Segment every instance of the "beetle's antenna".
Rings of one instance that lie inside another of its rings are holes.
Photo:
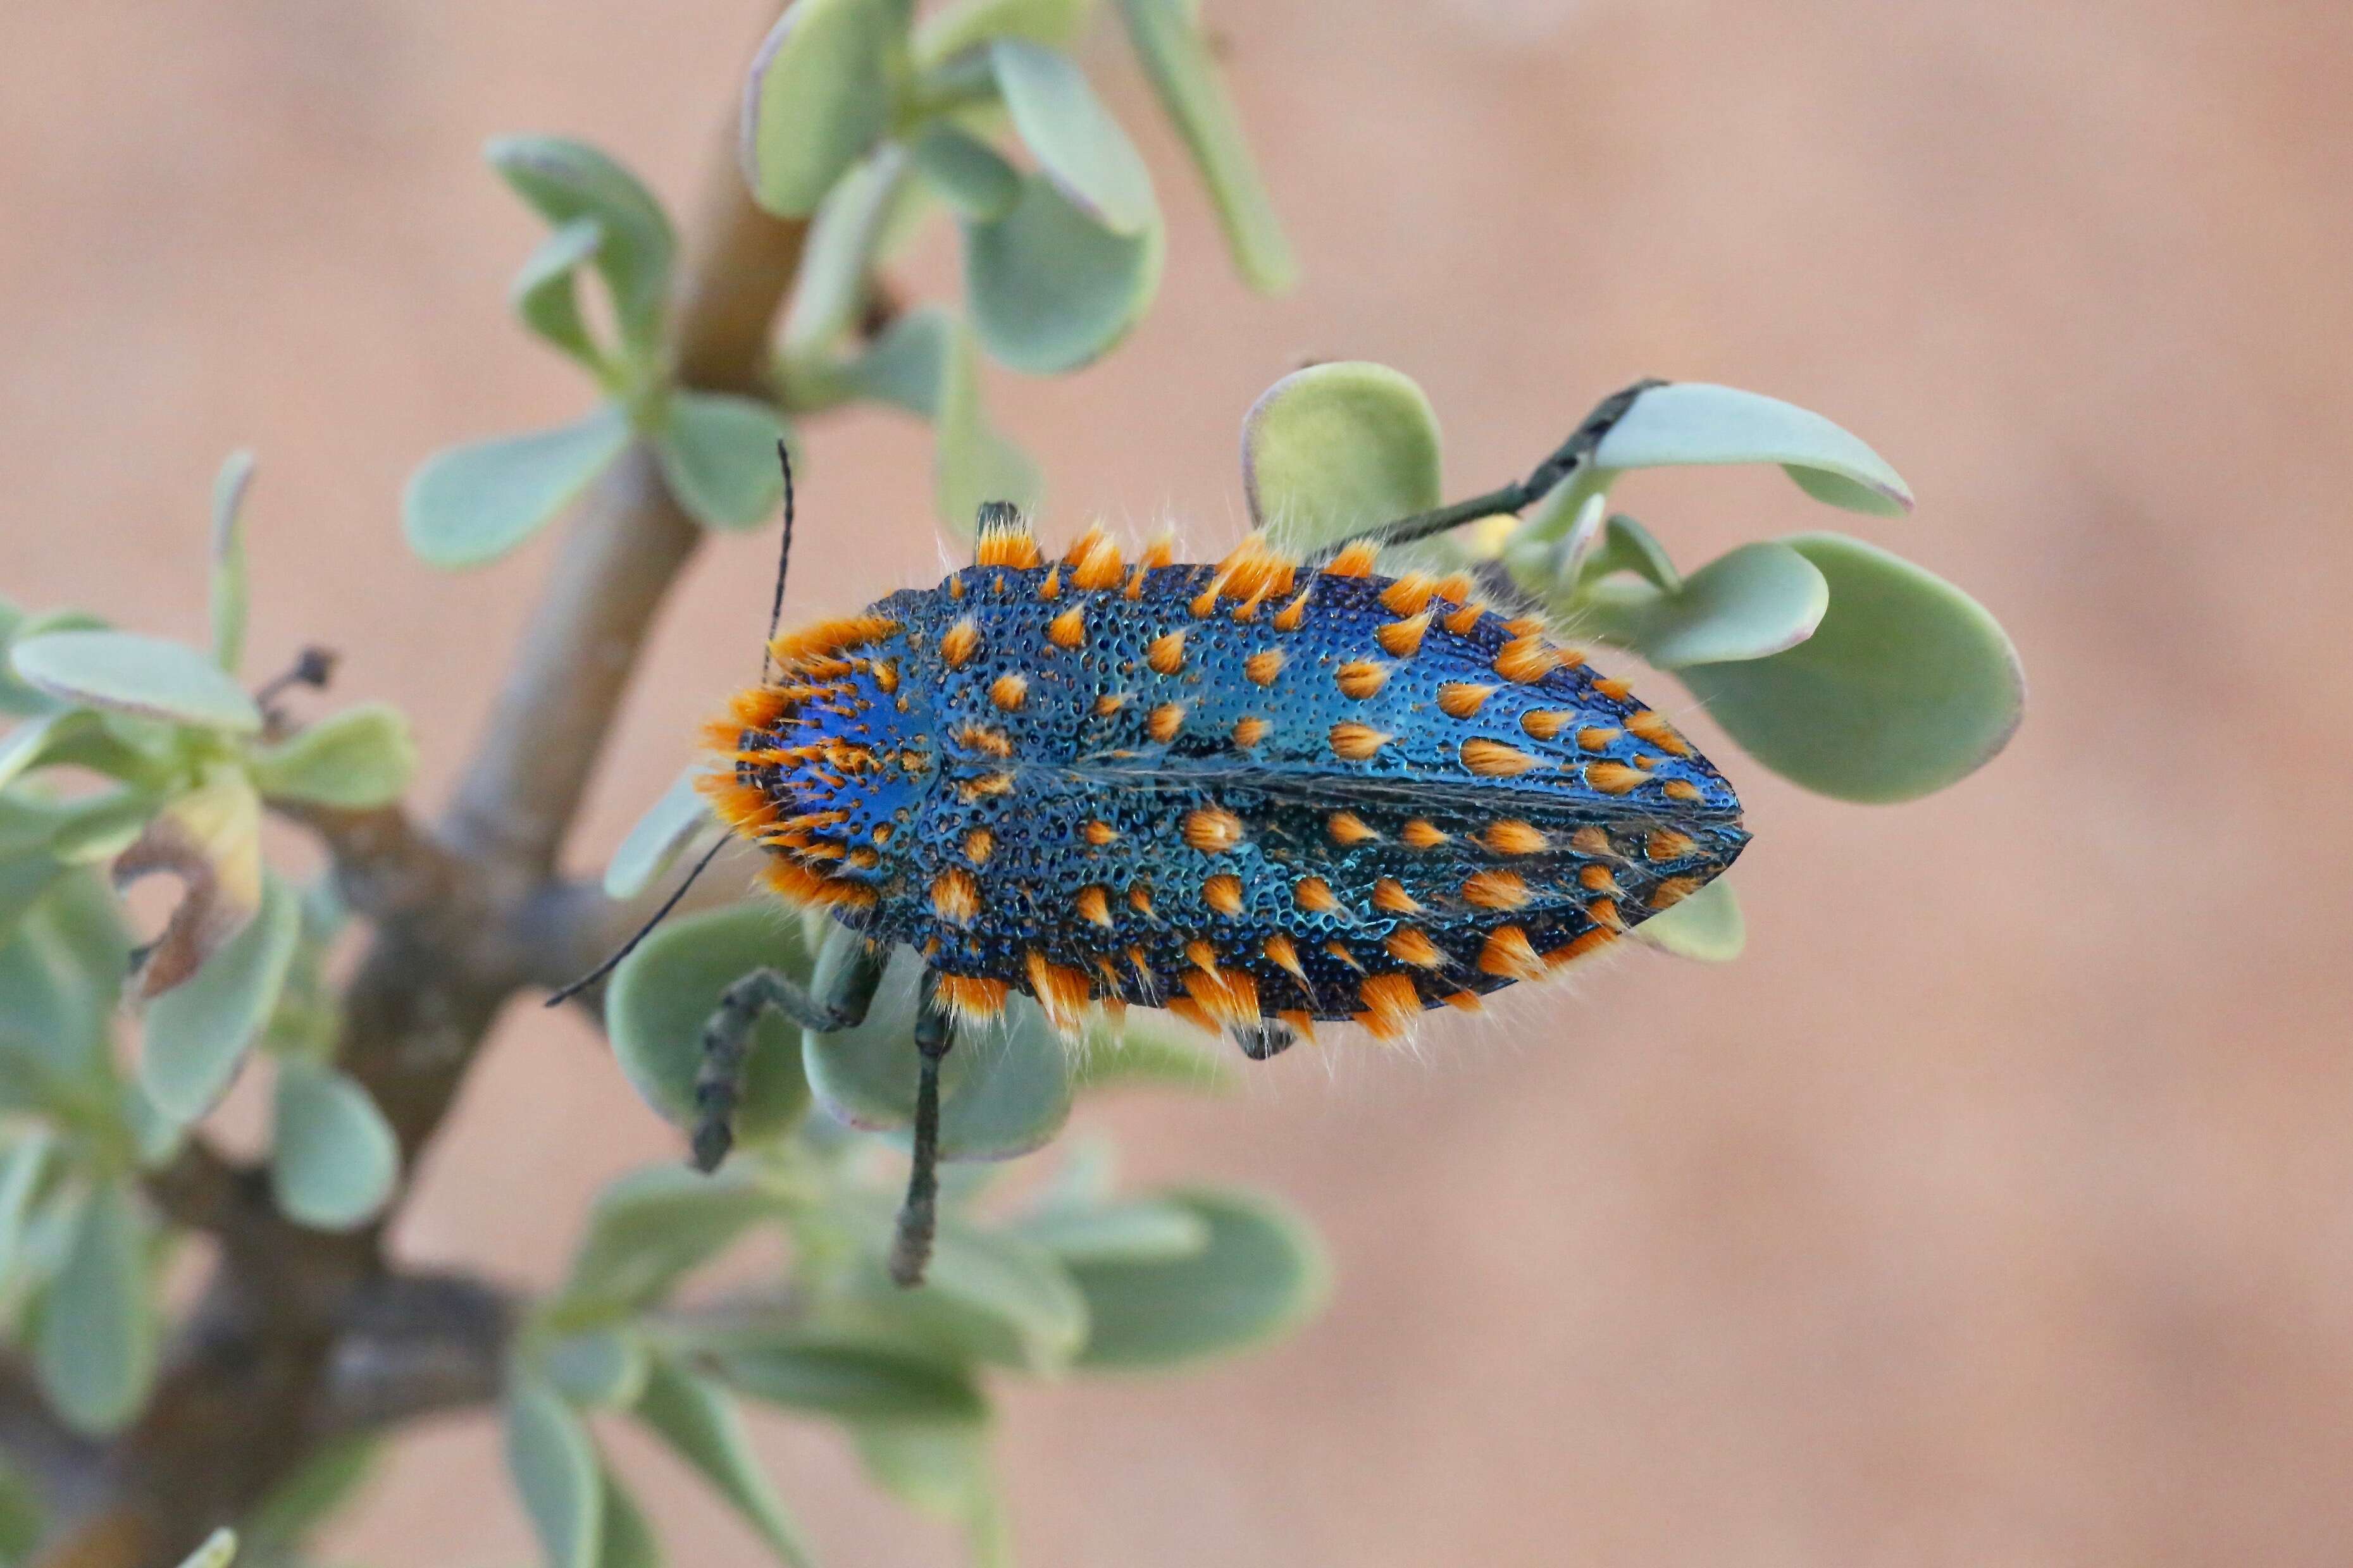
[[[770,648],[777,634],[785,595],[789,557],[793,540],[795,511],[794,479],[788,447],[784,439],[778,438],[776,447],[783,480],[783,529],[767,637],[763,646],[760,680],[765,685],[773,668]]]
[[[589,972],[556,991],[546,999],[544,1005],[554,1007],[565,1003],[613,971],[670,914],[694,883],[731,839],[723,836],[712,845],[680,885],[630,938]]]

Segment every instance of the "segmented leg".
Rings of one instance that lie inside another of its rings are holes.
[[[731,984],[702,1031],[702,1062],[695,1082],[696,1121],[691,1140],[693,1166],[706,1173],[716,1170],[733,1144],[733,1116],[741,1099],[752,1036],[760,1016],[771,1007],[804,1027],[825,1033],[853,1026],[865,1017],[882,971],[882,954],[846,931],[823,949],[808,990],[776,970],[762,968]]]
[[[936,1223],[940,1064],[954,1043],[952,1019],[934,996],[934,977],[927,971],[914,1037],[920,1065],[911,1176],[899,1216],[888,1268],[894,1282],[904,1289],[921,1285],[933,1247]]]

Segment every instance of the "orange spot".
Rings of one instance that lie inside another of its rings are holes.
[[[1138,882],[1130,886],[1126,894],[1126,900],[1132,909],[1148,918],[1154,916],[1152,890],[1148,883]]]
[[[773,858],[763,874],[763,880],[772,890],[788,900],[825,907],[869,908],[878,900],[873,891],[859,883],[836,879],[789,859]]]
[[[1584,914],[1598,927],[1617,931],[1625,928],[1622,917],[1615,902],[1607,899],[1597,899],[1584,906]]]
[[[1395,879],[1382,878],[1377,881],[1372,896],[1372,902],[1376,907],[1388,912],[1404,914],[1419,912],[1424,907],[1411,897]]]
[[[1702,791],[1689,781],[1679,779],[1670,779],[1662,783],[1662,793],[1669,798],[1684,804],[1696,803],[1703,798]]]
[[[1500,819],[1490,826],[1482,836],[1482,841],[1489,849],[1496,854],[1519,856],[1543,854],[1550,845],[1546,836],[1532,825],[1521,819]]]
[[[1311,1044],[1314,1043],[1315,1036],[1313,1016],[1303,1010],[1284,1010],[1277,1014],[1279,1019],[1289,1026],[1303,1039]]]
[[[1302,879],[1293,886],[1293,899],[1301,908],[1309,911],[1322,913],[1335,912],[1340,907],[1327,882],[1319,878],[1308,877]]]
[[[1058,647],[1069,650],[1079,649],[1084,639],[1084,615],[1082,607],[1075,605],[1059,615],[1050,623],[1047,633],[1049,640]]]
[[[880,856],[873,848],[861,847],[851,850],[847,858],[847,864],[857,869],[871,869],[879,864]]]
[[[1004,981],[988,977],[942,973],[937,976],[935,995],[945,1009],[958,1021],[977,1024],[988,1021],[1002,1011],[1009,988]]]
[[[966,616],[954,625],[941,638],[940,650],[943,660],[949,668],[960,668],[977,652],[980,645],[980,634],[976,620]]]
[[[738,781],[732,773],[712,773],[698,778],[695,788],[711,802],[714,813],[738,831],[750,836],[776,823],[779,808],[756,786]]]
[[[1213,974],[1219,973],[1215,947],[1207,941],[1197,939],[1187,943],[1185,951],[1187,961],[1204,973]]]
[[[1605,830],[1595,826],[1575,829],[1570,837],[1570,847],[1577,853],[1588,856],[1612,856],[1617,853]]]
[[[1327,819],[1326,833],[1335,844],[1345,847],[1381,837],[1353,812],[1343,811],[1332,814]]]
[[[1475,738],[1461,742],[1459,754],[1464,765],[1474,773],[1485,776],[1515,776],[1539,765],[1536,758],[1510,745],[1486,739]]]
[[[1627,716],[1623,721],[1629,731],[1674,756],[1691,755],[1692,749],[1676,730],[1656,710],[1641,710]]]
[[[1432,585],[1436,597],[1458,605],[1468,603],[1475,590],[1475,580],[1469,572],[1457,571],[1440,578]]]
[[[1410,927],[1394,931],[1384,942],[1385,950],[1398,961],[1416,967],[1434,969],[1442,966],[1446,961],[1445,956],[1423,931]]]
[[[881,615],[861,615],[824,621],[781,635],[771,641],[767,649],[779,666],[787,672],[799,672],[823,667],[830,655],[884,639],[901,630],[899,622]]]
[[[1574,715],[1567,711],[1536,710],[1525,712],[1519,720],[1523,731],[1535,739],[1546,742],[1553,741]]]
[[[1540,635],[1545,629],[1547,622],[1540,616],[1524,616],[1506,622],[1504,629],[1514,637]]]
[[[1449,994],[1442,999],[1447,1005],[1466,1013],[1477,1013],[1483,1009],[1483,1000],[1476,994],[1467,990],[1461,990]]]
[[[1194,1002],[1205,1012],[1221,1023],[1229,1026],[1257,1022],[1262,1016],[1255,980],[1244,970],[1193,969],[1183,974],[1183,984]]]
[[[1558,967],[1588,955],[1617,940],[1617,931],[1606,929],[1596,929],[1583,933],[1567,943],[1545,954],[1545,963],[1549,967]]]
[[[1141,598],[1147,570],[1145,564],[1138,563],[1131,572],[1123,591],[1123,598],[1131,601],[1137,601]]]
[[[1027,520],[1018,514],[999,514],[981,528],[976,541],[975,565],[1022,569],[1041,564],[1040,553]]]
[[[1396,579],[1378,596],[1379,602],[1393,613],[1401,616],[1411,616],[1423,610],[1434,595],[1434,585],[1427,576],[1418,572],[1409,572]]]
[[[1236,722],[1230,734],[1235,747],[1246,749],[1254,747],[1263,741],[1271,730],[1271,724],[1265,719],[1257,717],[1245,717]]]
[[[1158,569],[1169,566],[1175,560],[1175,540],[1173,532],[1165,531],[1147,546],[1143,563],[1146,568]]]
[[[1359,723],[1343,722],[1332,727],[1328,736],[1332,749],[1342,759],[1354,761],[1369,760],[1392,738],[1389,734]]]
[[[1092,819],[1085,824],[1082,832],[1088,842],[1096,847],[1107,846],[1119,837],[1117,831],[1107,823],[1099,819]]]
[[[1004,731],[989,726],[968,723],[960,726],[955,733],[955,741],[965,748],[999,758],[1009,758],[1012,749],[1011,741]]]
[[[1108,717],[1117,712],[1131,700],[1131,695],[1124,693],[1106,693],[1098,696],[1094,700],[1092,711],[1097,718]]]
[[[1662,879],[1651,890],[1647,901],[1655,910],[1667,909],[1697,892],[1704,883],[1698,876],[1680,876]]]
[[[1295,946],[1289,936],[1278,933],[1268,938],[1262,945],[1262,952],[1269,961],[1299,980],[1304,986],[1307,978]]]
[[[1188,613],[1195,618],[1201,620],[1214,615],[1222,582],[1214,579],[1208,586],[1188,602]]]
[[[980,898],[977,884],[968,872],[951,867],[934,878],[930,889],[932,906],[940,919],[957,925],[969,925],[979,913]]]
[[[1439,847],[1450,841],[1451,837],[1425,819],[1417,818],[1407,821],[1399,835],[1404,843],[1416,849],[1427,849]]]
[[[1342,577],[1360,577],[1369,574],[1377,558],[1379,546],[1370,540],[1358,540],[1346,544],[1323,570],[1326,574]]]
[[[1504,925],[1488,933],[1476,964],[1482,973],[1508,979],[1525,981],[1538,978],[1545,973],[1545,964],[1534,949],[1524,929],[1515,925]]]
[[[1627,682],[1620,679],[1611,678],[1596,680],[1593,689],[1603,697],[1620,701],[1627,700],[1630,694],[1630,689]]]
[[[1085,973],[1050,963],[1043,954],[1033,950],[1025,953],[1025,966],[1034,992],[1051,1026],[1060,1034],[1073,1034],[1082,1020],[1092,990]]]
[[[1182,628],[1164,634],[1150,644],[1146,652],[1146,664],[1162,676],[1175,676],[1184,668],[1185,634]]]
[[[1166,743],[1174,740],[1183,722],[1185,709],[1181,703],[1171,702],[1159,705],[1153,710],[1147,721],[1147,732],[1155,742]]]
[[[1018,711],[1025,704],[1029,684],[1025,676],[1016,672],[1008,672],[997,677],[990,688],[991,701],[1000,710],[1008,711]]]
[[[1335,675],[1336,682],[1344,694],[1353,699],[1368,699],[1378,693],[1388,679],[1390,668],[1378,662],[1365,660],[1353,660],[1339,666]]]
[[[1202,893],[1204,900],[1214,911],[1229,916],[1239,916],[1243,910],[1242,886],[1240,878],[1227,874],[1221,874],[1208,879],[1203,885]]]
[[[1621,892],[1613,874],[1608,868],[1597,865],[1588,865],[1579,869],[1577,879],[1581,888],[1591,892],[1616,895]]]
[[[1131,946],[1125,950],[1125,955],[1137,976],[1141,986],[1147,994],[1156,990],[1159,979],[1149,963],[1144,950],[1139,946]]]
[[[1219,564],[1219,581],[1232,597],[1261,601],[1268,597],[1291,593],[1296,574],[1296,563],[1270,545],[1261,532],[1248,534]]]
[[[1442,712],[1454,719],[1467,719],[1476,714],[1496,689],[1492,686],[1461,682],[1449,682],[1440,686],[1438,692],[1438,701]]]
[[[1287,632],[1297,630],[1303,623],[1305,611],[1312,590],[1312,585],[1303,589],[1287,605],[1272,617],[1271,625],[1278,630]]]
[[[963,845],[965,856],[976,866],[985,865],[993,852],[994,834],[987,827],[976,827],[966,834]]]
[[[1366,1026],[1377,1040],[1394,1041],[1403,1037],[1420,1009],[1419,996],[1411,980],[1405,975],[1392,974],[1366,978],[1359,987],[1364,1011],[1356,1015],[1356,1021]]]
[[[1000,772],[978,776],[962,783],[959,786],[959,793],[968,805],[981,799],[1008,794],[1013,790],[1015,782],[1011,774]]]
[[[1620,737],[1621,731],[1612,727],[1588,726],[1578,730],[1576,736],[1577,744],[1583,750],[1593,751],[1604,750]]]
[[[1375,637],[1385,651],[1397,658],[1410,657],[1419,648],[1431,620],[1430,612],[1425,611],[1408,619],[1389,623],[1376,629]]]
[[[1041,600],[1053,601],[1060,597],[1061,590],[1060,568],[1058,564],[1050,570],[1038,589],[1038,595]]]
[[[1334,941],[1327,943],[1324,951],[1331,956],[1360,973],[1364,973],[1364,966],[1342,942]]]
[[[1122,554],[1107,531],[1099,522],[1091,525],[1070,548],[1063,560],[1071,568],[1073,587],[1091,590],[1110,588],[1119,583],[1124,568]]]
[[[1554,669],[1559,661],[1557,654],[1545,643],[1539,635],[1520,636],[1506,643],[1494,656],[1492,668],[1507,679],[1520,683],[1531,683],[1540,680]]]
[[[1524,908],[1530,900],[1531,896],[1525,882],[1519,876],[1507,871],[1486,869],[1475,873],[1462,883],[1461,895],[1466,901],[1475,906],[1492,910],[1507,910]]]
[[[1244,672],[1249,679],[1261,686],[1271,686],[1278,676],[1285,661],[1285,656],[1280,649],[1262,649],[1251,655],[1245,660]]]
[[[1209,1015],[1188,996],[1167,998],[1163,1005],[1170,1013],[1196,1027],[1213,1035],[1221,1033],[1219,1026]]]
[[[1443,624],[1449,632],[1458,637],[1464,637],[1473,630],[1486,611],[1486,606],[1472,601],[1450,613],[1445,616]]]
[[[959,602],[965,597],[966,591],[965,584],[960,573],[950,577],[947,582],[947,590],[951,598]]]
[[[1183,819],[1180,830],[1185,842],[1190,848],[1206,853],[1219,853],[1233,849],[1243,840],[1244,826],[1237,816],[1220,808],[1208,807],[1189,811]]]
[[[1648,858],[1654,861],[1676,859],[1693,854],[1698,847],[1696,841],[1687,835],[1670,828],[1661,827],[1652,830],[1645,839],[1645,854]]]
[[[1112,929],[1113,922],[1109,909],[1106,889],[1100,886],[1091,886],[1082,889],[1075,898],[1074,905],[1082,919],[1106,929]]]
[[[1639,770],[1614,763],[1598,762],[1588,765],[1585,770],[1585,780],[1590,787],[1601,793],[1613,795],[1624,795],[1645,782],[1645,775]]]

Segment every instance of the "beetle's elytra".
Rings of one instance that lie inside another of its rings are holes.
[[[1175,563],[1166,544],[1131,565],[1099,526],[1050,563],[1018,516],[987,519],[972,568],[775,640],[777,675],[739,696],[709,739],[735,765],[711,792],[723,816],[771,852],[769,884],[885,944],[907,942],[925,957],[945,1005],[965,1018],[994,1015],[1010,990],[1033,994],[1058,1027],[1074,1031],[1090,1004],[1162,1005],[1261,1055],[1324,1020],[1355,1020],[1392,1039],[1424,1008],[1461,1005],[1588,954],[1722,873],[1746,842],[1735,791],[1669,723],[1528,620],[1509,620],[1475,601],[1471,578],[1375,575],[1371,544],[1351,545],[1321,569],[1295,564],[1253,536],[1216,565]]]

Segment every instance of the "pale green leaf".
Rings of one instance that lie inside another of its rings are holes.
[[[335,713],[307,727],[282,742],[252,747],[248,753],[255,784],[266,797],[350,809],[372,808],[394,802],[405,791],[417,768],[417,753],[404,714],[386,703],[366,703]]]
[[[701,1033],[729,985],[758,967],[771,967],[805,981],[813,964],[800,926],[772,900],[757,900],[668,921],[632,952],[613,976],[607,996],[606,1025],[623,1073],[650,1105],[678,1126],[691,1129],[695,1120],[694,1081],[702,1065]],[[809,1089],[802,1069],[798,1026],[772,1012],[755,1026],[735,1127],[739,1142],[756,1142],[789,1131],[807,1110]]]
[[[990,46],[991,65],[1016,130],[1060,194],[1095,223],[1117,235],[1135,235],[1159,223],[1151,180],[1145,164],[1118,122],[1102,104],[1076,63],[1059,50],[1024,39],[1008,37]]]
[[[597,1568],[659,1568],[665,1560],[658,1539],[637,1502],[607,1468],[601,1472],[603,1515]]]
[[[290,1058],[280,1062],[276,1087],[270,1164],[273,1194],[280,1209],[299,1224],[325,1230],[347,1230],[375,1217],[391,1196],[399,1173],[397,1138],[375,1102],[359,1082],[332,1068]]]
[[[783,1342],[732,1348],[716,1357],[716,1373],[735,1390],[765,1403],[843,1419],[912,1416],[978,1419],[986,1408],[969,1376],[936,1363],[859,1345],[788,1339]]]
[[[1176,1365],[1249,1349],[1289,1331],[1317,1312],[1328,1292],[1328,1269],[1314,1235],[1290,1212],[1260,1194],[1192,1188],[1164,1194],[1165,1200],[1187,1209],[1206,1223],[1210,1234],[1205,1248],[1187,1256],[1155,1261],[1073,1262],[1069,1272],[1087,1301],[1091,1331],[1079,1364],[1092,1368],[1146,1368]]]
[[[585,215],[555,226],[525,263],[511,287],[510,302],[526,329],[583,364],[600,371],[606,363],[580,308],[577,272],[596,256],[605,239],[604,225],[595,216]]]
[[[610,859],[601,884],[607,897],[623,901],[638,897],[660,878],[699,830],[712,825],[713,818],[697,783],[708,771],[702,763],[689,765],[630,829]]]
[[[1155,1263],[1192,1257],[1207,1249],[1213,1235],[1210,1225],[1199,1213],[1181,1204],[1155,1199],[1133,1199],[1092,1208],[1050,1208],[1023,1217],[1008,1227],[1011,1233],[1042,1247],[1068,1266],[1098,1263]]]
[[[77,869],[54,881],[22,919],[13,937],[0,944],[0,1056],[14,1079],[21,1073],[46,1086],[81,1085],[111,1076],[108,1053],[110,1019],[128,971],[130,947],[109,894],[97,878]]]
[[[1366,362],[1338,362],[1309,367],[1281,379],[1262,394],[1245,418],[1242,441],[1244,485],[1252,521],[1289,547],[1304,552],[1319,550],[1387,521],[1434,509],[1441,500],[1440,439],[1435,416],[1424,393],[1410,379],[1385,366]]]
[[[627,168],[592,146],[562,138],[514,136],[496,139],[488,145],[485,155],[509,184],[552,226],[561,227],[585,216],[596,220],[604,233],[594,259],[613,300],[617,321],[632,351],[643,357],[659,341],[668,301],[676,239],[660,205]]]
[[[238,1552],[238,1538],[235,1531],[224,1526],[215,1530],[196,1550],[183,1560],[180,1568],[229,1568]]]
[[[1771,397],[1710,384],[1680,382],[1645,391],[1596,447],[1592,459],[1599,469],[1619,470],[1672,466],[1778,462],[1807,493],[1831,505],[1876,515],[1895,516],[1910,511],[1914,499],[1899,475],[1864,443],[1821,416]]]
[[[1018,171],[991,146],[946,121],[935,121],[927,126],[911,149],[915,168],[958,216],[968,220],[985,222],[1000,218],[1011,210],[1021,195],[1022,178]]]
[[[923,1285],[909,1290],[892,1283],[883,1263],[892,1231],[887,1214],[877,1205],[871,1220],[861,1222],[860,1236],[871,1249],[853,1279],[853,1293],[827,1306],[815,1331],[913,1353],[1014,1367],[1037,1375],[1053,1375],[1068,1366],[1087,1341],[1086,1304],[1062,1266],[1043,1247],[1003,1231],[982,1228],[954,1214],[943,1214]]]
[[[1200,171],[1222,226],[1238,270],[1250,286],[1268,294],[1286,290],[1297,281],[1297,264],[1276,216],[1198,18],[1198,5],[1191,0],[1119,0],[1123,19],[1147,76]]]
[[[1857,802],[1891,802],[1915,798],[1948,786],[1982,766],[2004,747],[2023,714],[2024,679],[2016,650],[1994,617],[1960,590],[1925,570],[1865,542],[1836,534],[1808,534],[1785,542],[1820,570],[1829,584],[1830,607],[1811,637],[1785,653],[1749,662],[1704,665],[1677,672],[1732,738],[1767,766],[1815,792]]]
[[[248,617],[248,569],[240,510],[254,473],[254,457],[249,451],[240,450],[229,455],[216,477],[212,502],[210,608],[215,661],[222,670],[234,676],[241,663]]]
[[[617,1325],[559,1335],[539,1349],[539,1369],[570,1403],[581,1406],[622,1410],[635,1405],[641,1395],[649,1369],[649,1353],[643,1336],[630,1326]]]
[[[871,274],[910,166],[909,152],[898,143],[885,142],[835,183],[818,211],[807,234],[782,336],[787,359],[796,360],[829,353],[857,323],[871,297]]]
[[[760,1466],[733,1401],[721,1389],[662,1355],[654,1356],[634,1415],[662,1438],[744,1518],[779,1561],[792,1568],[809,1568],[814,1559],[798,1525],[792,1520]]]
[[[932,70],[967,50],[1002,37],[1018,37],[1053,47],[1067,47],[1076,41],[1095,10],[1095,0],[954,0],[923,20],[914,36],[913,58],[918,69]]]
[[[1134,233],[1114,233],[1094,221],[1047,179],[1034,174],[1025,178],[1019,201],[995,221],[965,225],[965,273],[968,307],[978,341],[995,359],[1032,374],[1062,374],[1091,363],[1113,347],[1141,319],[1158,288],[1165,249],[1163,227],[1155,220]]]
[[[550,1568],[596,1568],[602,1545],[603,1492],[600,1468],[590,1436],[577,1415],[538,1378],[516,1372],[510,1374],[504,1411],[505,1448],[509,1469]]]
[[[844,395],[889,404],[928,419],[940,413],[944,382],[959,328],[953,319],[935,307],[911,311],[894,321],[861,355],[839,367],[838,374]],[[978,416],[976,388],[960,390],[958,414],[967,419]],[[1008,469],[1010,479],[1029,494],[1036,490],[1034,468]],[[976,434],[967,429],[961,437],[969,445],[998,438],[984,427]],[[969,531],[973,513],[968,510],[963,513],[963,527]],[[949,436],[944,422],[940,437],[944,445]]]
[[[706,528],[733,531],[756,527],[773,515],[782,497],[782,479],[776,444],[785,437],[786,426],[772,405],[754,398],[681,389],[672,393],[654,443],[665,479],[682,508]]]
[[[586,1235],[551,1312],[566,1323],[589,1323],[644,1307],[662,1298],[681,1277],[716,1256],[751,1226],[776,1213],[776,1201],[736,1166],[708,1176],[680,1165],[667,1163],[637,1170],[607,1185],[591,1207]]]
[[[403,496],[403,527],[411,550],[430,564],[450,569],[483,564],[517,547],[565,509],[619,456],[630,437],[627,416],[617,405],[606,404],[582,419],[553,429],[480,441],[446,449],[427,461],[412,477]]]
[[[979,506],[991,501],[1008,502],[1027,514],[1034,513],[1043,492],[1043,480],[1037,467],[1023,451],[997,431],[982,405],[979,359],[971,331],[958,322],[947,331],[935,404],[934,489],[941,519],[955,537],[970,538]]]
[[[49,1515],[37,1489],[13,1466],[0,1462],[0,1563],[17,1564],[30,1563],[49,1528]]]
[[[25,1258],[25,1239],[33,1204],[58,1149],[54,1137],[45,1131],[35,1130],[12,1138],[0,1152],[0,1299],[10,1295]]]
[[[1574,602],[1582,631],[1639,652],[1652,667],[1667,668],[1762,658],[1794,647],[1811,636],[1830,605],[1829,587],[1821,573],[1799,552],[1780,542],[1757,542],[1736,548],[1700,569],[1669,592],[1621,574],[1594,583]]]
[[[1632,932],[1638,938],[1674,955],[1704,962],[1724,963],[1738,958],[1745,945],[1745,921],[1736,898],[1725,878],[1719,877],[1668,909],[1643,921]]]
[[[144,1403],[157,1367],[161,1324],[147,1261],[152,1227],[128,1183],[113,1182],[98,1187],[81,1203],[61,1265],[37,1300],[32,1336],[35,1367],[51,1408],[74,1430],[95,1436],[128,1424]]]
[[[11,645],[10,658],[16,674],[29,685],[60,700],[184,725],[238,734],[255,733],[262,725],[259,710],[236,679],[209,658],[179,643],[124,632],[85,630],[57,632],[21,639]]]
[[[299,903],[292,892],[275,877],[265,878],[259,909],[231,941],[213,952],[188,980],[155,996],[145,1016],[138,1079],[158,1110],[184,1124],[203,1115],[224,1092],[269,1018],[281,991],[299,935]]]
[[[911,0],[794,0],[778,19],[755,56],[744,101],[741,151],[745,179],[759,205],[780,216],[804,216],[815,211],[832,185],[891,129],[905,70]]]
[[[861,1420],[851,1427],[858,1456],[876,1484],[917,1510],[963,1527],[971,1568],[1010,1568],[1012,1557],[1004,1509],[988,1463],[987,1426],[983,1422],[917,1419]]]

